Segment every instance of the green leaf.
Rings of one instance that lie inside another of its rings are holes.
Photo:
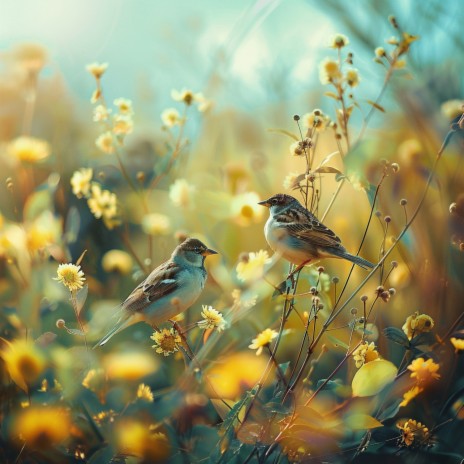
[[[80,314],[88,295],[88,285],[85,285],[77,292],[76,297],[76,311],[78,315]]]
[[[398,370],[396,366],[389,361],[380,359],[364,364],[356,373],[352,381],[352,385],[353,397],[366,397],[375,395],[381,391],[395,380]]]
[[[421,345],[428,345],[432,344],[436,341],[435,337],[432,333],[428,332],[430,333],[422,333],[412,338],[410,342],[413,347],[417,347]]]
[[[335,168],[328,166],[322,166],[318,168],[313,172],[320,173],[331,173],[340,175],[342,172]]]
[[[269,132],[278,133],[285,135],[291,138],[296,141],[300,141],[300,138],[295,134],[283,129],[274,129],[270,128],[272,129],[268,129]]]
[[[379,414],[378,419],[383,422],[384,421],[391,418],[395,417],[398,412],[400,408],[400,403],[402,402],[402,398],[398,399],[396,399]]]
[[[388,327],[384,329],[384,334],[386,338],[392,341],[397,344],[407,347],[409,347],[410,342],[408,338],[404,332],[400,329],[395,327]]]
[[[329,380],[324,386],[322,389],[323,390],[334,390],[340,387],[341,385],[339,381]],[[321,386],[326,380],[327,379],[319,379],[316,385],[316,389],[319,389]]]
[[[346,343],[331,335],[328,335],[328,339],[333,343],[335,347],[337,347],[339,346],[345,349],[345,350],[349,350],[349,346]]]
[[[365,414],[350,414],[344,418],[344,423],[350,428],[354,430],[363,430],[381,427],[384,425],[373,417],[369,415]]]

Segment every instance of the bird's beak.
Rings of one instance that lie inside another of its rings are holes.
[[[203,256],[207,256],[217,254],[219,253],[211,249],[206,249],[202,254]]]
[[[258,202],[258,204],[266,207],[270,207],[270,204],[268,200],[263,200],[265,201]]]

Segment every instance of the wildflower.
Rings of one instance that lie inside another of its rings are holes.
[[[439,368],[439,364],[435,363],[432,359],[425,360],[425,359],[421,357],[412,361],[410,365],[406,368],[411,371],[410,377],[415,378],[419,384],[425,384],[433,379],[437,380],[441,377],[437,372]]]
[[[264,267],[271,262],[267,251],[263,250],[259,250],[257,253],[251,252],[240,260],[240,261],[237,265],[236,270],[238,279],[244,282],[248,282],[256,280],[262,277],[264,271]]]
[[[90,192],[90,183],[93,176],[93,172],[92,168],[82,168],[79,170],[74,172],[72,176],[70,181],[72,188],[73,194],[77,196],[77,198],[87,197]]]
[[[260,199],[259,195],[254,192],[248,192],[236,195],[232,198],[231,207],[231,213],[238,225],[246,227],[254,223],[260,222],[263,216],[265,210],[258,203]]]
[[[7,370],[12,380],[23,390],[27,392],[30,384],[34,383],[38,378],[45,368],[45,361],[41,353],[34,345],[23,340],[17,340],[10,342],[4,340],[5,347],[1,349],[0,356],[3,360]]]
[[[83,288],[85,280],[84,274],[80,266],[70,263],[65,264],[59,264],[57,271],[57,277],[52,279],[60,282],[71,291],[75,291]]]
[[[132,101],[128,99],[122,98],[117,98],[119,99],[115,99],[113,103],[117,107],[120,114],[126,115],[130,116],[133,115]]]
[[[107,120],[109,116],[110,110],[107,109],[106,106],[100,104],[95,107],[93,111],[93,118],[94,122],[98,122],[105,121]]]
[[[115,149],[112,133],[108,131],[102,134],[96,139],[95,144],[101,151],[105,153],[110,154],[114,153]]]
[[[202,310],[201,315],[204,319],[198,322],[197,325],[202,329],[215,329],[219,332],[223,331],[226,327],[226,322],[222,314],[211,306],[202,305]]]
[[[154,397],[150,387],[142,383],[138,387],[137,394],[137,398],[141,399],[148,402],[152,402],[154,401]]]
[[[113,249],[105,253],[102,259],[102,267],[105,272],[115,272],[120,274],[125,275],[131,272],[132,266],[133,264],[131,256],[126,252],[118,249]]]
[[[285,178],[283,182],[283,186],[284,188],[289,190],[295,188],[299,186],[299,174],[294,172],[288,174]]]
[[[156,330],[150,338],[155,341],[155,345],[152,346],[156,352],[168,356],[173,353],[178,351],[179,347],[182,342],[181,337],[175,329],[171,328],[172,329],[164,329],[157,333]]]
[[[71,428],[71,421],[67,410],[53,406],[48,405],[45,407],[32,407],[20,412],[14,421],[13,430],[13,434],[17,436],[26,443],[28,447],[35,449],[47,449],[65,440],[69,436]]]
[[[404,393],[403,397],[403,401],[399,404],[400,407],[404,407],[406,406],[417,396],[424,390],[423,388],[418,386],[415,386],[411,388],[411,389]]]
[[[430,332],[434,326],[434,322],[432,318],[425,314],[420,314],[416,312],[407,318],[402,328],[403,331],[407,336],[410,340],[415,336],[421,333]]]
[[[107,411],[103,411],[93,416],[93,420],[98,424],[100,425],[106,422],[114,422],[114,419],[117,415],[114,410],[111,409]]]
[[[319,109],[315,109],[310,113],[308,113],[302,116],[304,126],[310,129],[314,129],[318,132],[324,131],[330,122],[330,118],[326,115]]]
[[[177,109],[173,108],[167,108],[161,113],[161,117],[163,124],[167,127],[173,127],[176,125],[180,125],[181,121],[181,118],[179,113]]]
[[[441,106],[441,111],[442,115],[446,117],[448,120],[452,120],[459,116],[463,114],[464,108],[464,100],[454,99],[452,100],[448,100],[444,102]]]
[[[91,186],[91,197],[87,201],[89,207],[93,215],[98,219],[102,218],[106,226],[110,229],[114,228],[119,222],[118,215],[117,198],[115,194],[107,190],[102,191],[100,185],[94,182]]]
[[[116,380],[135,381],[154,373],[158,369],[159,365],[158,361],[150,354],[139,351],[136,352],[126,351],[107,355],[104,359],[103,363],[107,377],[110,379]]]
[[[113,133],[119,135],[126,135],[132,133],[133,129],[133,121],[131,115],[115,115],[113,119]]]
[[[352,68],[347,70],[345,74],[345,78],[347,83],[350,87],[356,87],[359,83],[360,80],[358,70],[354,68]]]
[[[190,185],[185,179],[178,179],[169,187],[169,197],[172,202],[177,206],[183,208],[187,208],[193,205],[193,194],[196,190],[194,186]]]
[[[30,74],[38,74],[47,61],[47,52],[43,46],[33,43],[22,43],[14,48],[12,52],[12,58],[23,70],[28,78]]]
[[[455,349],[456,352],[464,350],[464,339],[459,339],[451,336],[450,341]]]
[[[278,332],[272,329],[268,328],[258,334],[256,338],[252,340],[252,344],[248,345],[250,349],[256,349],[256,355],[261,355],[263,348],[269,346],[272,340],[278,336]]]
[[[82,386],[91,391],[95,392],[99,392],[103,388],[105,381],[105,373],[103,369],[90,369],[87,373],[82,382]]]
[[[329,83],[334,82],[341,78],[341,72],[337,61],[329,58],[325,58],[320,64],[319,69],[319,75],[321,83],[325,85]]]
[[[144,216],[141,223],[143,231],[149,235],[166,235],[170,232],[171,228],[171,223],[169,217],[163,214],[155,213],[151,213]]]
[[[9,143],[7,147],[7,152],[13,157],[23,162],[34,163],[42,161],[49,157],[51,152],[50,145],[44,140],[32,137],[24,136],[20,136]]]
[[[328,45],[332,48],[343,48],[343,47],[348,45],[349,44],[349,40],[345,35],[338,33],[331,38],[330,45]]]
[[[355,362],[356,367],[359,368],[363,365],[367,363],[375,360],[379,358],[379,354],[375,346],[374,342],[365,342],[358,347],[353,353],[353,357]]]
[[[107,69],[108,67],[108,63],[99,63],[95,62],[86,66],[86,70],[95,77],[95,79],[99,80]]]
[[[378,47],[375,49],[375,53],[376,57],[380,58],[386,56],[386,52],[384,48],[382,47]]]
[[[26,240],[27,248],[31,254],[41,250],[58,241],[61,233],[62,227],[61,221],[57,218],[49,211],[44,211],[30,223],[26,223],[26,234],[27,232]]]
[[[419,446],[425,443],[428,439],[430,435],[427,427],[419,422],[412,419],[407,420],[399,421],[396,427],[400,429],[402,434],[401,439],[401,443],[406,446],[409,447],[413,445],[415,440]]]
[[[184,88],[182,91],[172,90],[171,93],[171,97],[176,101],[182,101],[188,106],[195,102],[200,102],[201,104],[204,100],[204,97],[202,93],[193,93],[193,91]]]

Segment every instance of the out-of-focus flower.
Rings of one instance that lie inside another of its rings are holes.
[[[353,353],[353,358],[355,362],[356,367],[359,368],[363,365],[367,363],[375,360],[379,358],[379,354],[373,342],[367,342],[360,345]]]
[[[109,154],[111,154],[115,152],[115,148],[112,133],[108,131],[102,134],[96,139],[95,144],[102,152]]]
[[[110,423],[114,422],[115,418],[117,415],[114,410],[110,409],[110,410],[100,412],[100,413],[93,415],[93,419],[96,423],[100,425],[104,423]]]
[[[398,156],[400,160],[402,166],[404,165],[406,167],[416,166],[420,163],[423,156],[424,150],[420,142],[416,139],[408,139],[403,141],[398,148]]]
[[[125,352],[110,354],[104,358],[103,363],[106,373],[109,379],[118,380],[125,380],[129,381],[133,380],[137,380],[155,372],[158,369],[159,365],[158,361],[152,356],[150,354],[138,351],[134,352]]]
[[[176,125],[180,125],[180,124],[182,120],[179,113],[177,109],[173,108],[167,108],[161,113],[161,117],[163,124],[167,127],[173,127]]]
[[[346,46],[350,43],[348,37],[342,34],[338,33],[332,37],[330,41],[329,46],[332,48],[342,48]]]
[[[193,204],[193,195],[196,189],[195,187],[190,184],[184,179],[178,179],[169,187],[169,197],[172,202],[177,206],[183,208],[190,208]]]
[[[258,204],[260,198],[258,194],[254,192],[248,192],[242,194],[236,195],[232,198],[231,207],[231,214],[237,223],[238,225],[246,227],[254,223],[258,223],[262,220],[264,213],[264,208]]]
[[[304,126],[309,129],[314,129],[318,132],[324,131],[330,122],[330,118],[319,109],[316,109],[311,112],[304,115],[301,118]]]
[[[123,275],[129,274],[131,272],[133,263],[132,257],[126,252],[118,249],[113,249],[106,252],[102,259],[102,266],[105,272],[116,272]]]
[[[142,229],[146,234],[151,235],[166,235],[170,233],[171,227],[170,218],[164,214],[154,213],[144,215],[141,222]]]
[[[115,431],[116,446],[119,454],[133,456],[143,459],[143,462],[157,463],[168,462],[170,447],[169,441],[164,433],[153,431],[153,428],[144,423],[136,421],[133,419],[123,419],[116,424]]]
[[[150,387],[142,383],[138,386],[137,393],[137,398],[149,402],[153,402],[154,398],[153,393]]]
[[[397,427],[401,430],[402,435],[401,440],[402,444],[408,447],[415,445],[425,445],[430,435],[427,427],[419,422],[412,419],[402,420],[397,423]]]
[[[403,394],[403,400],[399,405],[400,407],[404,407],[406,406],[417,396],[424,390],[423,388],[418,386],[413,387]]]
[[[400,262],[390,275],[389,280],[392,287],[397,288],[403,288],[407,286],[410,282],[411,276],[408,266],[404,263]]]
[[[347,83],[350,87],[356,87],[359,83],[360,79],[358,70],[354,68],[351,68],[346,71],[345,75],[345,79]]]
[[[16,46],[12,51],[11,55],[16,64],[23,70],[26,75],[33,73],[37,75],[40,71],[46,63],[47,59],[47,53],[45,48],[38,44],[32,43],[24,43]]]
[[[429,332],[433,329],[434,325],[433,319],[429,316],[425,314],[420,314],[416,312],[407,318],[405,323],[402,328],[403,331],[407,336],[410,340],[415,336],[421,333]]]
[[[95,79],[99,80],[108,68],[108,63],[99,63],[96,62],[89,64],[86,66],[86,70],[95,77]]]
[[[3,346],[0,350],[0,356],[3,360],[7,370],[11,378],[23,391],[27,392],[30,384],[36,381],[45,368],[46,364],[44,357],[34,344],[21,340],[17,340],[10,342],[2,339]]]
[[[25,136],[20,136],[9,143],[7,147],[7,151],[9,155],[23,162],[36,163],[44,160],[49,157],[51,152],[50,145],[46,141],[37,138]]]
[[[237,310],[241,308],[242,309],[248,309],[256,305],[257,299],[257,295],[255,294],[250,295],[248,292],[243,296],[241,289],[234,289],[231,294],[233,301],[233,308]]]
[[[27,247],[29,252],[33,254],[44,249],[54,243],[58,242],[60,238],[62,230],[61,224],[61,220],[54,216],[51,211],[45,211],[30,223],[25,224],[26,228],[26,233]]]
[[[175,329],[171,328],[172,329],[163,329],[159,332],[155,331],[150,338],[155,341],[155,345],[152,346],[156,352],[167,356],[178,351],[181,344],[182,340],[179,334]]]
[[[384,48],[382,47],[377,47],[374,52],[376,56],[376,57],[380,58],[386,56],[386,52]]]
[[[103,390],[105,390],[106,381],[106,377],[104,369],[90,369],[82,381],[82,385],[89,390],[99,394]]]
[[[294,141],[289,147],[290,154],[293,156],[302,156],[305,154],[304,147],[300,141]]]
[[[397,60],[394,66],[395,69],[402,69],[406,67],[407,63],[406,59],[401,59]]]
[[[426,384],[432,380],[437,380],[441,377],[437,372],[439,368],[439,364],[435,363],[432,359],[425,360],[425,359],[421,357],[412,361],[410,365],[406,368],[411,371],[410,377],[415,379],[420,384]]]
[[[120,224],[117,202],[117,198],[115,194],[107,190],[102,190],[99,184],[93,183],[91,186],[91,196],[87,201],[89,207],[93,215],[98,219],[102,218],[107,228],[111,230],[111,229]]]
[[[123,98],[119,98],[114,100],[114,104],[118,109],[119,113],[123,115],[129,115],[129,116],[133,115],[133,110],[132,101],[128,99]]]
[[[339,66],[338,61],[329,58],[325,58],[319,65],[319,76],[320,80],[323,85],[329,84],[329,83],[338,81],[342,76]]]
[[[202,329],[215,329],[219,332],[223,331],[226,327],[226,322],[222,314],[211,306],[202,305],[202,309],[201,316],[204,318],[196,324]]]
[[[82,270],[80,265],[77,265],[70,263],[59,264],[57,271],[57,277],[53,279],[61,283],[71,291],[75,291],[83,288],[85,280],[84,274]]]
[[[54,445],[58,444],[70,436],[71,422],[68,411],[63,408],[48,405],[45,407],[31,407],[19,412],[14,421],[12,431],[15,436],[19,436],[30,448],[37,449],[48,449]]]
[[[256,349],[256,355],[260,355],[265,347],[269,346],[272,341],[278,336],[278,332],[272,329],[268,328],[258,334],[258,336],[252,340],[252,342],[249,346],[250,349]]]
[[[295,172],[293,172],[288,174],[285,178],[283,182],[283,187],[288,190],[293,189],[293,188],[298,186],[299,184],[298,180],[299,174]]]
[[[203,103],[205,99],[202,93],[194,93],[193,91],[184,88],[180,91],[174,90],[171,91],[171,96],[175,101],[179,101],[183,102],[188,106],[196,102]]]
[[[449,100],[445,102],[441,105],[441,112],[448,120],[452,120],[461,115],[464,111],[464,100],[455,99]]]
[[[119,114],[114,116],[113,121],[113,133],[119,135],[126,135],[132,133],[133,129],[133,121],[131,115],[124,115]]]
[[[107,120],[111,111],[112,110],[108,110],[106,106],[100,104],[95,107],[93,111],[93,118],[94,122],[98,122],[105,121]]]
[[[250,252],[248,255],[244,254],[241,259],[236,268],[237,276],[238,279],[244,282],[251,282],[261,278],[264,272],[264,267],[271,262],[267,251],[263,250],[259,250],[258,252]]]
[[[72,188],[73,194],[77,196],[77,198],[87,197],[90,192],[91,182],[93,175],[93,168],[82,168],[73,173],[70,181]]]
[[[459,339],[455,337],[451,337],[450,340],[450,341],[455,349],[456,353],[459,351],[463,351],[464,349],[464,339]]]

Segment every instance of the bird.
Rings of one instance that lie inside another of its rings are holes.
[[[295,198],[289,195],[280,193],[258,203],[270,209],[270,215],[264,227],[265,237],[270,247],[278,254],[288,261],[296,265],[298,270],[316,259],[332,257],[345,259],[365,269],[374,268],[373,264],[363,258],[350,254],[341,243],[340,238],[331,230],[323,224]]]
[[[207,277],[207,272],[204,266],[205,257],[219,253],[209,248],[199,240],[194,238],[188,238],[175,248],[169,260],[163,263],[153,270],[144,281],[135,288],[120,306],[119,319],[112,329],[97,343],[96,347],[105,345],[113,336],[122,330],[140,321],[144,321],[155,327],[159,324],[167,321],[184,311],[194,304],[204,288]]]

